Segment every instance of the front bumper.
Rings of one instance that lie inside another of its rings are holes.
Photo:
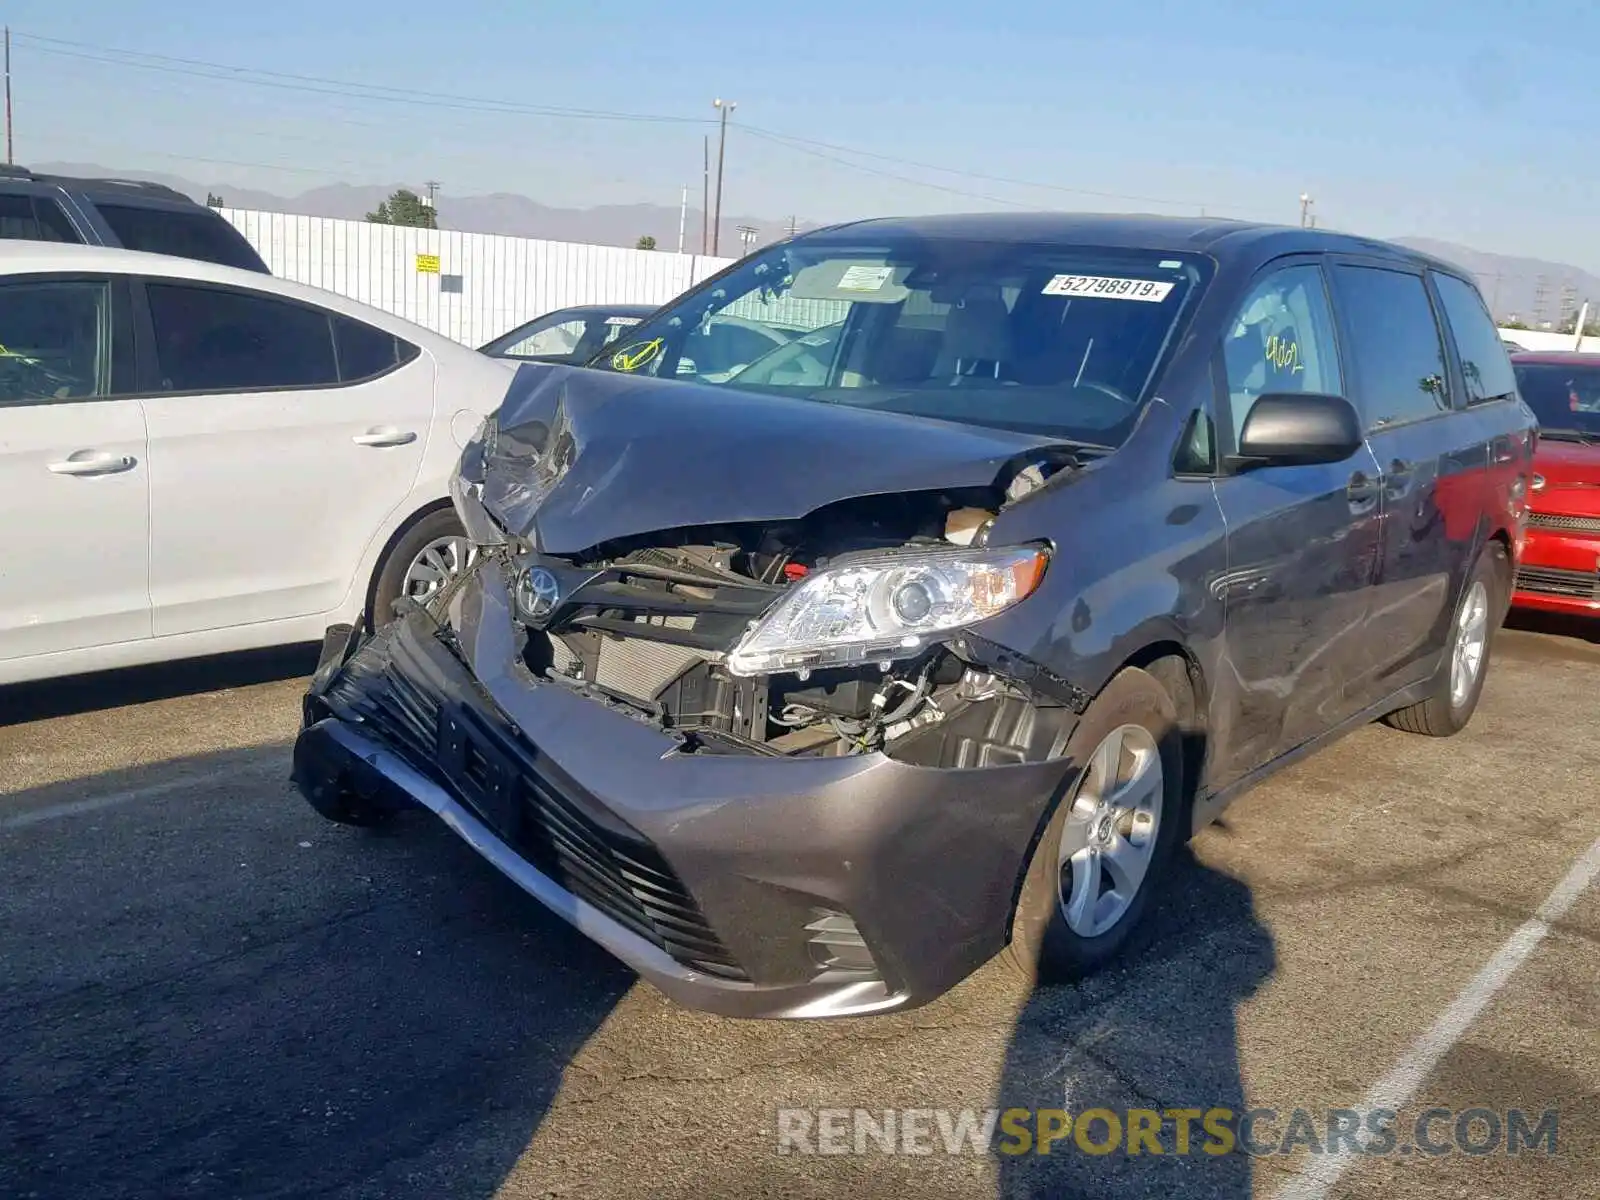
[[[1600,539],[1592,534],[1576,535],[1534,527],[1528,530],[1524,550],[1519,561],[1512,604],[1520,608],[1587,616],[1600,616]]]
[[[486,563],[453,594],[444,626],[416,611],[371,638],[335,646],[313,684],[295,754],[295,780],[314,805],[334,816],[348,795],[370,804],[418,804],[430,810],[519,886],[682,1004],[731,1016],[800,1018],[857,1015],[912,1007],[945,992],[1003,947],[1023,867],[1050,803],[1071,770],[1061,761],[944,771],[897,762],[881,754],[819,759],[698,751],[640,715],[531,675],[521,662],[505,584],[496,564]]]

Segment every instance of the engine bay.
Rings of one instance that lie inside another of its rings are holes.
[[[557,609],[539,618],[523,617],[523,664],[533,675],[596,695],[678,735],[688,752],[826,756],[878,752],[930,766],[984,766],[1031,761],[1057,753],[1072,714],[1059,703],[972,660],[959,637],[931,638],[913,654],[847,665],[748,674],[729,670],[728,651],[790,588],[851,556],[897,554],[980,545],[998,510],[1044,484],[1047,468],[1032,465],[996,488],[857,497],[826,506],[799,520],[670,530],[607,544],[560,562],[560,575],[575,582]]]

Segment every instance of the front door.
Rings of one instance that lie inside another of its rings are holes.
[[[132,346],[125,287],[120,281],[80,276],[13,276],[0,279],[0,507],[7,515],[0,569],[0,665],[0,677],[24,678],[16,660],[149,638],[151,631],[148,585],[148,509],[145,425],[138,400],[114,398],[132,392]]]
[[[414,486],[433,419],[433,360],[385,331],[320,308],[245,289],[152,279],[146,283],[155,373],[145,405],[150,436],[151,596],[156,635],[222,628],[329,612],[369,581],[353,578],[365,547]]]
[[[1217,749],[1217,783],[1223,786],[1343,721],[1360,707],[1351,685],[1364,656],[1361,643],[1378,551],[1381,482],[1377,461],[1364,449],[1345,463],[1248,469],[1219,477],[1215,490],[1228,530],[1228,571],[1217,583],[1224,610],[1228,705]],[[1315,259],[1275,264],[1257,281],[1224,337],[1221,363],[1227,391],[1218,422],[1224,454],[1230,453],[1256,398],[1265,393],[1344,393],[1345,388],[1323,270]]]

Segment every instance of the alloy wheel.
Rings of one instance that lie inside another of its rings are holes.
[[[1112,731],[1092,753],[1077,784],[1060,837],[1058,856],[1058,902],[1064,922],[1078,937],[1091,938],[1105,934],[1126,915],[1146,877],[1157,844],[1164,797],[1164,777],[1160,751],[1152,734],[1140,725],[1126,724]]]

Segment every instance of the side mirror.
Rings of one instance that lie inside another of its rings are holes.
[[[1357,410],[1342,396],[1319,394],[1267,393],[1257,398],[1244,423],[1234,464],[1240,468],[1339,463],[1351,457],[1364,443],[1364,434]]]

